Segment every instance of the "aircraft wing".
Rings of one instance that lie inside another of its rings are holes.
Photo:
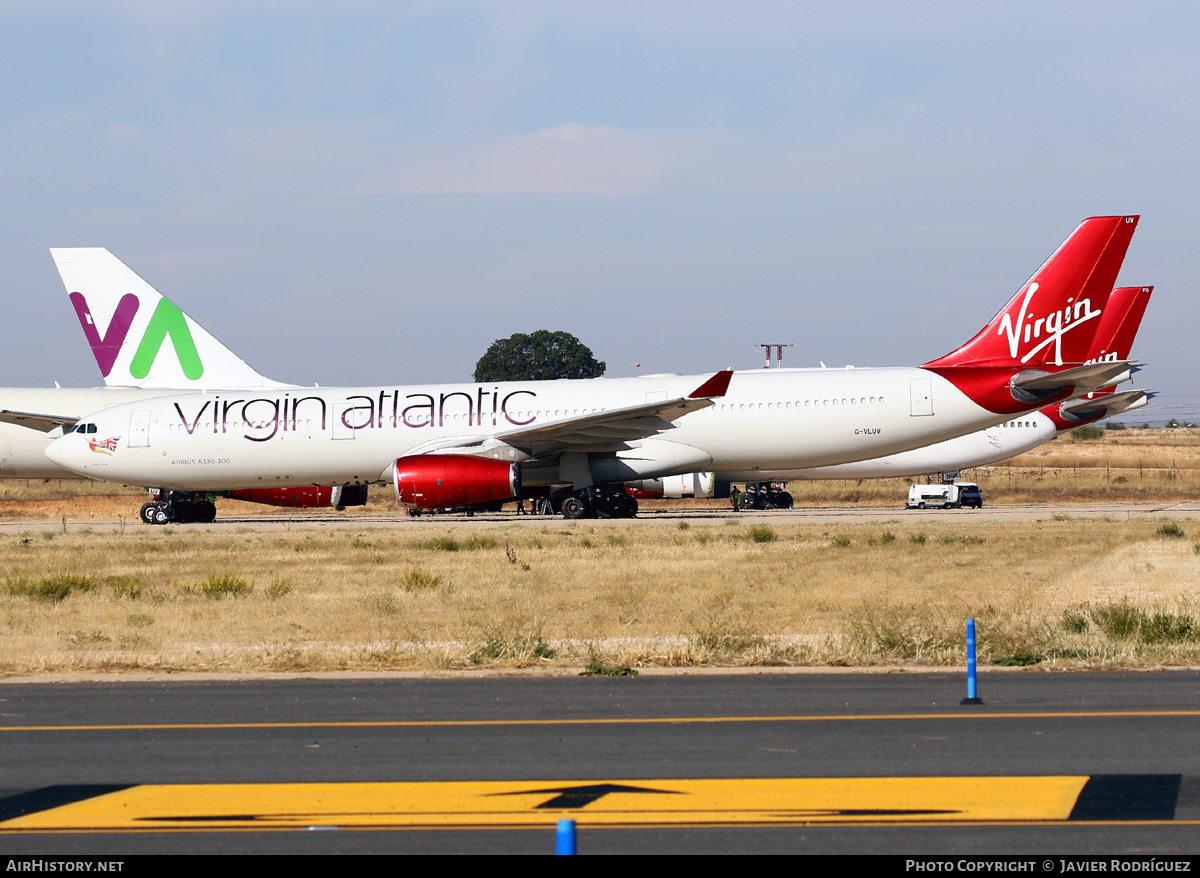
[[[565,451],[587,452],[619,451],[630,447],[627,443],[635,442],[674,428],[674,421],[686,414],[714,405],[713,399],[725,396],[733,371],[723,369],[687,396],[658,401],[572,417],[504,431],[482,440],[478,437],[448,437],[432,441],[410,450],[409,455],[442,452],[485,454],[499,445],[517,449],[528,458],[539,458]]]
[[[0,423],[8,423],[47,433],[59,427],[65,427],[73,425],[78,421],[78,417],[25,412],[9,410],[0,410]]]
[[[714,405],[712,399],[725,396],[733,370],[725,370],[716,374],[686,397],[658,401],[558,420],[527,428],[521,428],[497,434],[493,439],[537,456],[564,450],[579,451],[608,450],[628,442],[637,441],[674,428],[674,421],[686,414]]]

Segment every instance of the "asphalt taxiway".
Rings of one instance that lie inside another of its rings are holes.
[[[941,855],[952,853],[1191,853],[1200,845],[1200,671],[1056,673],[1032,671],[983,674],[980,706],[962,706],[963,674],[838,672],[647,675],[630,678],[532,677],[394,677],[125,682],[0,683],[0,844],[8,853],[261,852],[552,852],[555,820],[564,816],[578,821],[580,852],[800,852]]]

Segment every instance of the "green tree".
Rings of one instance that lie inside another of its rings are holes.
[[[477,362],[473,379],[478,382],[588,378],[601,377],[605,372],[606,364],[595,359],[590,349],[569,332],[540,330],[530,334],[518,333],[504,339],[497,339]]]

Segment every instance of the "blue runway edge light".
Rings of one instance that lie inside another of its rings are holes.
[[[967,656],[968,686],[967,697],[960,702],[961,705],[975,705],[985,703],[977,696],[976,662],[976,628],[974,619],[968,619],[967,624]]]
[[[562,819],[557,822],[556,845],[556,855],[576,855],[576,826],[574,820]]]

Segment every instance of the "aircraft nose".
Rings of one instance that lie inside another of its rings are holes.
[[[76,446],[80,445],[81,437],[74,434],[69,434],[52,440],[45,449],[45,455],[52,463],[67,469],[78,472],[81,464],[79,450]]]

